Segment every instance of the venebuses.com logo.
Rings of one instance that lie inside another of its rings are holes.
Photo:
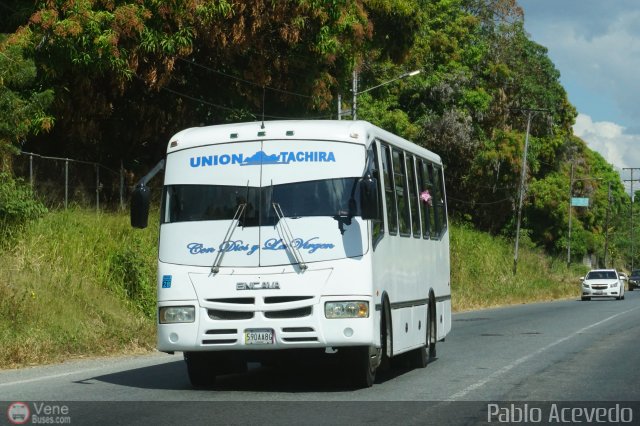
[[[7,409],[7,418],[11,424],[20,425],[25,424],[30,421],[31,424],[71,424],[70,410],[68,405],[58,403],[54,404],[42,402],[32,402],[31,404],[23,402],[12,402]]]
[[[30,410],[29,405],[23,402],[14,402],[10,404],[7,410],[7,417],[9,421],[13,424],[24,424],[29,421],[30,417]]]

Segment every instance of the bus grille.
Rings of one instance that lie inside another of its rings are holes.
[[[310,316],[312,313],[312,307],[307,307],[287,310],[277,311],[267,311],[263,313],[266,318],[274,319],[299,318]]]
[[[208,309],[208,315],[210,319],[215,320],[242,320],[249,319],[253,318],[254,314],[253,312],[233,311],[227,311],[215,309]]]
[[[254,304],[255,300],[253,297],[236,297],[234,298],[222,298],[210,299],[206,299],[207,302],[223,303],[230,304],[244,304],[242,305],[250,304]]]
[[[269,296],[264,298],[264,304],[275,304],[293,302],[306,300],[313,299],[314,296]]]
[[[237,342],[237,339],[208,339],[202,341],[202,344],[206,345],[217,344],[233,344]]]
[[[210,329],[212,330],[207,330],[205,334],[211,337],[202,341],[202,344],[206,345],[217,344],[233,344],[237,342],[237,337],[238,329]]]

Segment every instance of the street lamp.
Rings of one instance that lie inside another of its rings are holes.
[[[361,91],[358,91],[357,87],[358,85],[358,73],[354,68],[353,75],[353,81],[352,92],[353,96],[352,103],[352,119],[355,120],[357,119],[357,96],[383,86],[404,78],[417,75],[422,71],[416,70],[409,72],[404,73],[392,79],[379,84]],[[342,98],[338,97],[338,117],[340,120],[341,114],[340,105],[341,99]]]

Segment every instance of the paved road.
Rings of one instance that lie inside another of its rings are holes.
[[[622,401],[640,401],[640,291],[628,292],[623,302],[610,299],[587,302],[576,300],[526,305],[464,313],[454,315],[453,329],[445,342],[438,343],[438,357],[426,369],[412,370],[399,368],[378,376],[375,385],[368,389],[354,390],[346,387],[340,367],[329,362],[321,366],[303,361],[298,365],[268,368],[251,364],[249,373],[220,377],[213,390],[191,390],[181,355],[152,354],[147,356],[78,361],[58,365],[0,372],[0,401],[27,401],[35,412],[34,401],[46,401],[55,406],[68,404],[72,424],[166,424],[199,420],[212,424],[390,424],[473,424],[497,419],[498,414],[513,415],[509,401],[520,407],[526,401],[533,416],[538,408],[547,416],[550,404],[572,401],[569,405],[614,407]],[[640,423],[640,402],[629,405],[635,425]],[[497,416],[489,419],[487,411],[491,402]],[[0,424],[7,418],[0,412]]]

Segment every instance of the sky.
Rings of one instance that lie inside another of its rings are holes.
[[[561,74],[561,82],[568,94],[569,101],[575,106],[579,114],[574,125],[574,133],[586,142],[589,147],[598,152],[619,171],[623,179],[630,179],[630,171],[622,169],[634,167],[640,168],[640,0],[517,0],[525,14],[525,28],[531,39],[547,48],[549,56]],[[634,172],[634,192],[640,188],[640,169]],[[625,181],[628,190],[631,184]]]

